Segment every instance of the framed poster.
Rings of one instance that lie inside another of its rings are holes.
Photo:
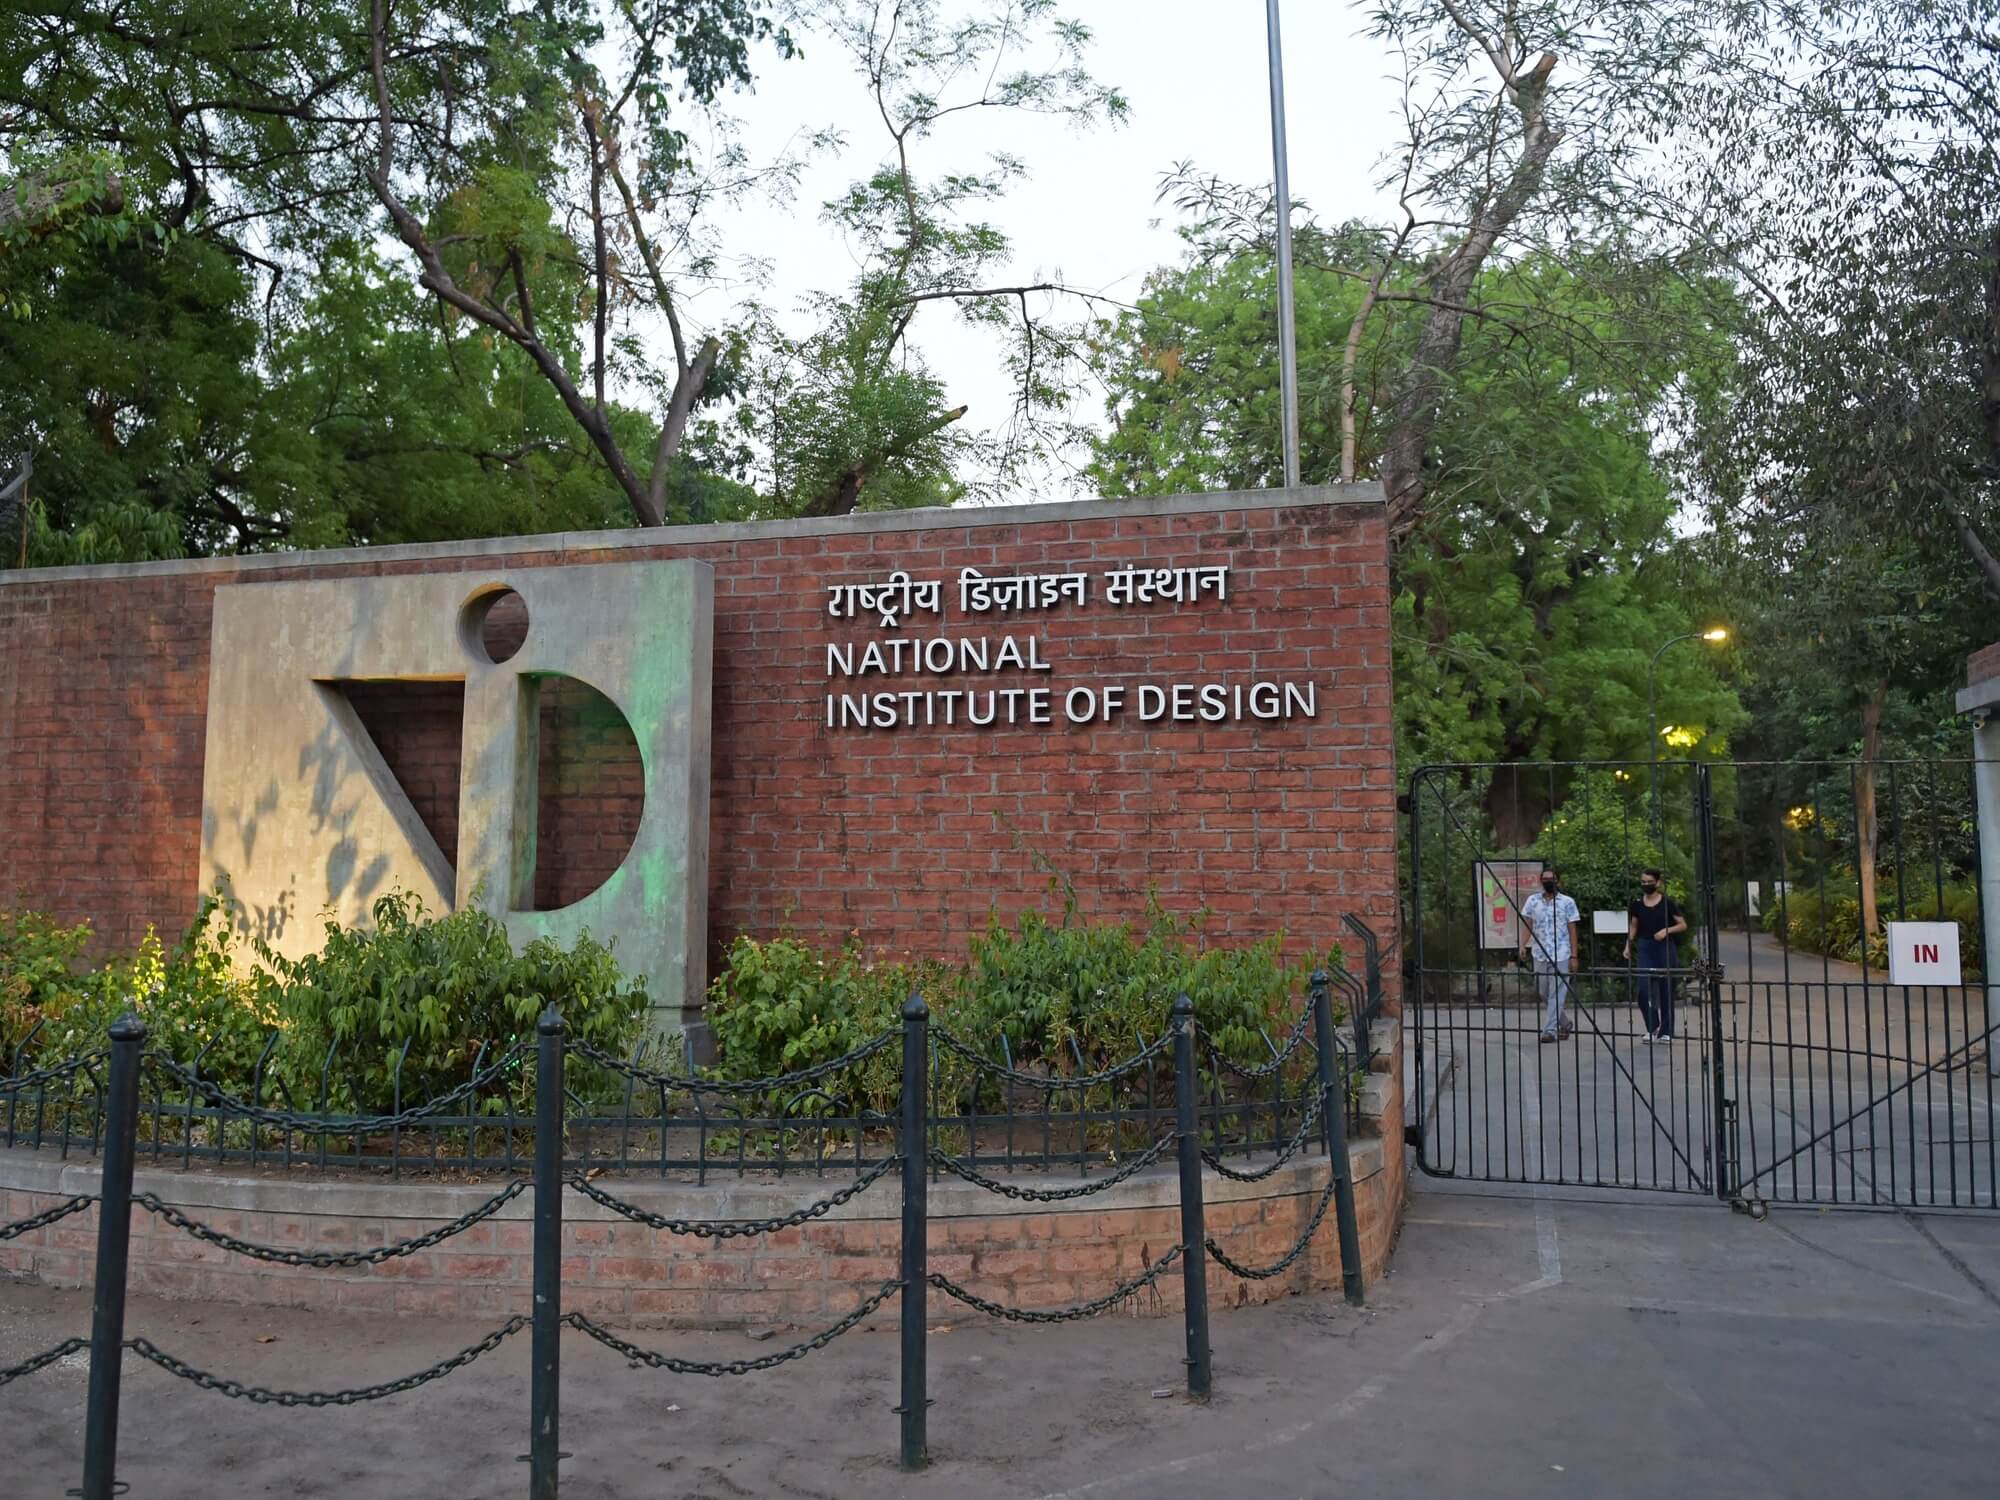
[[[1542,861],[1481,859],[1476,862],[1474,871],[1481,949],[1513,950],[1520,946],[1520,904],[1538,888]]]

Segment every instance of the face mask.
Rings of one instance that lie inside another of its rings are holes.
[[[1653,894],[1658,888],[1654,883],[1642,883],[1640,888],[1644,894]]]
[[[1554,879],[1545,879],[1541,882],[1543,891],[1551,894],[1555,891],[1557,883]]]

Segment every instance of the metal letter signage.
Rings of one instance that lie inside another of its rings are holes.
[[[401,887],[440,912],[477,902],[503,921],[516,948],[543,936],[570,943],[585,928],[614,947],[623,971],[646,981],[659,1026],[677,1026],[683,1007],[700,1006],[705,964],[713,576],[706,562],[672,561],[235,585],[215,593],[203,806],[202,887],[226,881],[240,926],[288,957],[318,949],[323,919],[365,924],[374,899]],[[565,676],[599,691],[628,721],[643,765],[644,804],[634,842],[619,867],[592,894],[555,911],[532,911],[539,751],[539,684]],[[456,868],[424,825],[343,692],[345,682],[463,682],[464,688]],[[495,664],[481,642],[481,625],[494,599],[512,590],[528,606],[528,632],[516,655]]]
[[[895,634],[876,639],[835,639],[825,643],[824,725],[828,731],[1106,725],[1124,719],[1141,725],[1313,720],[1319,716],[1319,681],[1260,677],[1247,681],[1058,683],[1028,675],[1014,681],[1002,674],[1047,674],[1054,670],[1034,620],[1006,617],[1086,609],[1092,597],[1093,575],[1077,571],[996,576],[965,566],[956,580],[957,612],[976,628],[998,623],[1004,634],[956,635]],[[846,581],[827,585],[827,615],[843,627],[895,632],[920,616],[947,617],[948,598],[943,579],[918,579],[899,569],[880,582]],[[1228,564],[1194,567],[1116,568],[1097,577],[1106,609],[1139,610],[1162,604],[1193,607],[1230,601]]]

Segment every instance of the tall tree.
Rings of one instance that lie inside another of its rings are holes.
[[[935,0],[823,0],[805,11],[805,24],[849,59],[880,125],[874,170],[824,206],[823,216],[861,261],[850,287],[808,299],[806,335],[788,336],[775,316],[765,318],[743,415],[764,430],[776,501],[790,514],[836,515],[861,507],[946,502],[972,489],[1004,490],[1078,435],[1071,416],[1091,297],[1056,280],[1005,278],[1012,251],[1008,234],[988,216],[1028,171],[1020,157],[996,152],[977,170],[936,165],[942,135],[961,119],[993,112],[1053,116],[1081,128],[1123,120],[1126,102],[1083,65],[1092,33],[1046,0],[996,0],[964,14]],[[980,427],[923,357],[923,321],[953,313],[994,335],[1016,391],[1011,412]]]
[[[1486,272],[1474,294],[1485,302],[1543,306],[1581,330],[1563,358],[1490,319],[1476,320],[1440,403],[1427,524],[1396,555],[1393,603],[1399,761],[1420,764],[1647,757],[1649,662],[1657,645],[1697,623],[1683,608],[1669,556],[1675,503],[1657,433],[1667,408],[1726,386],[1729,347],[1717,332],[1698,350],[1655,351],[1636,390],[1634,356],[1600,358],[1597,352],[1643,341],[1581,274],[1544,260]],[[1108,494],[1273,484],[1279,407],[1268,351],[1271,259],[1262,245],[1206,244],[1198,233],[1187,264],[1154,274],[1138,307],[1105,331],[1114,424],[1091,471]],[[1348,356],[1344,333],[1367,290],[1364,279],[1324,268],[1344,238],[1310,229],[1297,291],[1301,332],[1301,360],[1302,420],[1302,467],[1324,473],[1340,453]],[[1742,710],[1709,661],[1689,651],[1662,659],[1657,680],[1672,723],[1697,729],[1696,748],[1713,755],[1742,724]],[[1361,432],[1393,422],[1397,372],[1420,328],[1384,316],[1355,360]],[[1511,787],[1489,799],[1489,815],[1512,842],[1529,842],[1547,805],[1538,791],[1516,797]]]
[[[1676,159],[1685,201],[1705,219],[1737,225],[1733,260],[1760,316],[1745,329],[1746,377],[1734,423],[1718,432],[1709,470],[1725,521],[1846,540],[1865,552],[1911,544],[1950,578],[1973,581],[2000,602],[2000,147],[2000,23],[1985,0],[1864,0],[1826,8],[1773,12],[1769,33],[1743,41],[1759,65],[1742,69],[1738,88],[1691,96],[1690,139],[1707,147]]]

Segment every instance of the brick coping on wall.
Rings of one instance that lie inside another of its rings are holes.
[[[701,1241],[658,1234],[572,1192],[564,1195],[564,1307],[636,1326],[730,1327],[831,1322],[898,1271],[900,1192],[893,1176],[805,1226],[745,1240]],[[291,1269],[239,1257],[192,1239],[142,1209],[134,1209],[129,1284],[138,1293],[256,1305],[490,1318],[525,1310],[531,1282],[532,1197],[523,1194],[487,1221],[428,1251],[355,1270]],[[989,1299],[1036,1309],[1087,1301],[1160,1258],[1179,1238],[1178,1175],[1157,1168],[1083,1200],[1020,1207],[968,1184],[945,1178],[929,1186],[930,1267]],[[504,1178],[478,1183],[313,1181],[141,1169],[134,1184],[219,1230],[260,1243],[311,1249],[368,1247],[414,1237],[490,1198]],[[1323,1154],[1309,1148],[1261,1183],[1241,1183],[1203,1172],[1207,1233],[1243,1262],[1269,1264],[1294,1245],[1318,1206],[1328,1171]],[[694,1184],[607,1177],[607,1189],[652,1212],[691,1219],[776,1217],[823,1199],[849,1179],[835,1172],[825,1177]],[[1350,1143],[1365,1275],[1372,1281],[1385,1270],[1398,1226],[1404,1181],[1402,1154],[1377,1137]],[[95,1209],[0,1247],[0,1275],[63,1287],[88,1286],[94,1262]],[[99,1188],[99,1167],[0,1152],[0,1222],[19,1219]],[[1337,1235],[1329,1212],[1305,1255],[1288,1274],[1247,1283],[1210,1264],[1210,1299],[1225,1307],[1340,1286]],[[1125,1307],[1136,1315],[1164,1315],[1181,1307],[1178,1270]],[[977,1315],[934,1291],[931,1319],[963,1323]],[[1036,1173],[1032,1186],[1059,1189],[1088,1179]],[[891,1326],[893,1306],[872,1321]]]
[[[634,548],[832,536],[1200,514],[1224,510],[1256,511],[1331,506],[1379,506],[1385,501],[1382,486],[1372,482],[1109,500],[1046,502],[1000,506],[935,507],[858,512],[843,516],[502,536],[453,542],[371,546],[151,562],[0,571],[0,587],[43,583],[221,573],[247,573],[276,568],[360,568],[381,564],[555,554],[599,554]]]

